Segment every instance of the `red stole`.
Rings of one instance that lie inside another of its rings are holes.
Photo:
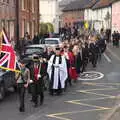
[[[39,67],[34,67],[34,75],[35,81],[38,81]]]

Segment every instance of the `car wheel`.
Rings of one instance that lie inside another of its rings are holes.
[[[3,100],[5,96],[5,91],[4,84],[1,84],[0,87],[0,100]]]

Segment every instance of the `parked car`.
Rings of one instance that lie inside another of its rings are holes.
[[[8,89],[12,87],[16,88],[15,74],[15,72],[9,71],[4,70],[0,69],[0,100],[3,100],[5,96],[6,91],[8,91]]]
[[[27,68],[30,68],[31,64],[31,62],[33,58],[32,59],[33,54],[36,54],[40,56],[45,56],[43,55],[44,53],[45,48],[46,50],[46,46],[42,44],[43,45],[32,45],[28,46],[25,48],[25,52],[22,58],[24,59],[27,64],[26,65]],[[44,86],[47,91],[49,87],[49,86],[48,82],[49,84],[47,72],[46,75],[43,77],[44,81]]]
[[[40,56],[43,55],[45,49],[46,49],[45,45],[36,44],[34,45],[30,45],[26,47],[24,53],[22,54],[22,58],[25,60],[31,60],[34,53],[35,54],[36,54]]]
[[[42,40],[40,44],[45,44],[46,46],[50,46],[54,47],[59,45],[63,43],[62,42],[61,38],[44,38],[46,39]]]

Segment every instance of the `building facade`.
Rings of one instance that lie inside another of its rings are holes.
[[[120,6],[120,1],[113,3],[112,6],[112,32],[115,31],[119,31],[120,33],[120,8],[119,10]]]
[[[104,29],[111,29],[111,6],[108,6],[104,8],[95,9],[93,10],[93,14],[92,19],[94,28],[99,31],[103,28]]]
[[[45,23],[49,22],[53,24],[54,26],[55,33],[56,32],[58,32],[59,28],[59,4],[58,0],[40,0],[39,4],[40,8],[40,14],[41,18],[40,16],[40,22],[45,22]]]
[[[32,39],[35,34],[39,32],[39,20],[40,16],[39,11],[39,0],[19,0],[19,19],[18,17],[19,21],[19,36],[20,38],[25,36],[24,35],[27,31],[28,33],[29,34],[31,39]]]
[[[14,0],[0,0],[0,30],[1,32],[2,28],[5,28],[8,36],[10,39],[11,41],[11,39],[15,39],[15,27],[16,21],[15,23],[16,19],[16,12],[15,14],[16,8],[16,1]]]
[[[73,11],[64,11],[62,15],[62,26],[66,25],[65,24],[69,25],[73,25],[78,22],[83,22],[84,20],[84,10],[77,10]]]

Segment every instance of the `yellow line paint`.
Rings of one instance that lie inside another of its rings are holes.
[[[114,97],[106,97],[96,98],[86,99],[74,100],[70,100],[73,101],[77,102],[84,101],[93,101],[98,100],[111,99],[116,99],[117,95],[116,97],[112,96]],[[70,101],[66,101],[64,102],[68,102]]]
[[[61,120],[73,120],[71,119],[66,118],[55,116],[57,115],[47,115],[47,117],[55,118]]]
[[[73,104],[85,106],[92,107],[100,109],[109,109],[111,108],[107,108],[105,107],[99,106],[88,104],[83,103],[79,102],[72,101],[68,101],[68,103],[72,103]]]
[[[82,84],[89,85],[98,87],[102,87],[111,88],[112,87],[113,89],[113,86],[108,86],[103,84],[99,84],[86,82]]]
[[[87,84],[100,85],[120,85],[120,83],[94,83],[86,82],[82,84]]]
[[[88,110],[78,111],[68,112],[58,113],[47,115],[46,114],[47,117],[56,118],[60,120],[73,120],[71,119],[70,119],[62,117],[58,117],[58,116],[67,115],[72,114],[70,115],[80,113],[90,112],[101,111],[106,110],[110,110],[111,108],[108,109],[94,109]]]
[[[99,89],[92,89],[84,90],[83,91],[87,92],[88,91],[98,91],[111,90],[120,90],[117,88],[103,88]],[[81,90],[81,91],[82,91],[82,90]]]
[[[106,97],[115,97],[115,96],[103,94],[101,94],[90,92],[79,90],[81,91],[77,91],[77,92],[81,92],[82,93],[95,95]]]

